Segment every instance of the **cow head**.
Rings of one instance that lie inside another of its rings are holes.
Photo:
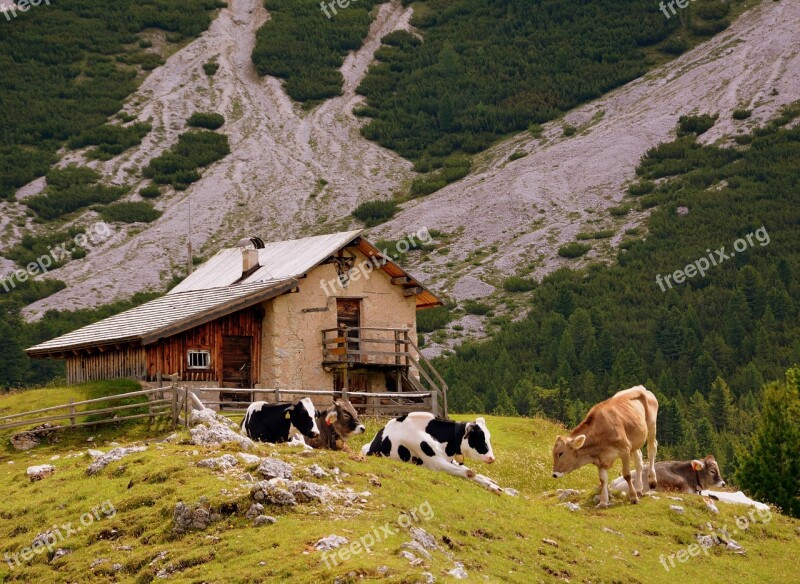
[[[357,435],[365,432],[365,427],[361,422],[356,411],[350,402],[344,399],[335,400],[333,407],[323,412],[324,418],[321,422],[328,426],[332,426],[336,433],[342,438],[346,438],[352,435]]]
[[[702,460],[691,460],[692,469],[696,472],[702,489],[708,489],[712,487],[724,487],[726,484],[722,477],[718,464],[712,455],[709,455]]]
[[[586,438],[584,434],[573,437],[566,437],[558,436],[552,452],[553,454],[553,478],[559,478],[581,466],[579,449],[584,446]]]
[[[490,441],[490,434],[483,417],[478,417],[475,422],[467,423],[461,445],[461,452],[466,457],[479,460],[485,463],[493,463],[495,460]]]
[[[305,436],[310,438],[314,438],[318,437],[320,433],[316,422],[315,409],[313,403],[310,398],[306,397],[289,407],[286,412],[292,426]]]

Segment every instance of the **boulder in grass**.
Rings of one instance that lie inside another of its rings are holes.
[[[54,466],[47,464],[42,465],[32,466],[27,468],[27,475],[31,482],[39,481],[54,474],[55,470]]]

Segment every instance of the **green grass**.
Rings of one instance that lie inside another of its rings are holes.
[[[59,443],[40,446],[28,453],[0,450],[0,486],[5,497],[0,535],[2,553],[17,552],[54,523],[79,522],[80,515],[109,500],[117,511],[116,516],[96,521],[60,544],[73,552],[49,565],[47,551],[12,571],[2,562],[0,576],[5,581],[150,582],[165,563],[175,567],[172,582],[330,582],[334,580],[396,583],[418,581],[421,571],[431,571],[441,582],[454,564],[438,551],[424,565],[413,569],[397,552],[410,535],[403,529],[377,544],[369,554],[358,555],[329,570],[310,545],[333,532],[352,541],[389,522],[394,524],[401,512],[429,503],[434,516],[419,522],[455,560],[463,563],[472,581],[525,583],[551,580],[552,573],[574,582],[672,582],[675,577],[713,582],[773,580],[775,574],[791,573],[799,546],[795,531],[800,523],[774,513],[770,522],[756,524],[734,538],[749,552],[743,557],[716,548],[665,573],[658,556],[674,553],[692,543],[699,524],[732,525],[745,508],[720,505],[720,516],[710,515],[699,497],[683,496],[684,516],[668,510],[672,500],[645,498],[637,507],[617,498],[611,508],[598,511],[591,500],[598,480],[595,467],[586,467],[559,481],[550,478],[550,447],[561,427],[541,419],[487,417],[497,462],[490,466],[469,462],[471,467],[520,492],[519,497],[497,496],[468,481],[399,462],[370,458],[362,462],[342,452],[317,451],[304,457],[295,447],[259,445],[257,453],[264,456],[274,452],[300,469],[314,464],[343,471],[343,486],[373,493],[361,514],[357,508],[304,504],[290,511],[266,508],[279,522],[255,529],[243,516],[251,501],[241,473],[255,474],[253,465],[224,475],[194,466],[195,461],[237,450],[231,447],[211,448],[157,442],[172,431],[162,423],[153,427],[135,422],[121,430],[108,427],[65,435]],[[129,391],[131,381],[35,390],[0,397],[0,409],[7,413],[109,392]],[[171,515],[177,501],[193,503],[204,496],[224,518],[206,530],[175,537],[171,533]],[[112,440],[123,444],[148,437],[148,450],[114,463],[92,478],[86,476],[88,454],[65,458],[89,447],[108,450]],[[552,496],[556,488],[580,488],[580,512],[570,512]],[[32,484],[24,477],[27,465],[53,463],[56,474]],[[382,422],[369,419],[367,433],[349,441],[354,451],[371,438]],[[168,558],[151,566],[150,562],[163,550]],[[97,558],[109,558],[92,571],[88,566]],[[543,537],[557,541],[558,547],[542,544]],[[368,474],[377,477],[382,486],[371,485]],[[112,574],[113,563],[120,563],[123,569]],[[389,569],[385,577],[377,569],[382,565]],[[333,484],[329,477],[318,482]]]

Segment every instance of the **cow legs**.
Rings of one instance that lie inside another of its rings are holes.
[[[456,464],[438,456],[430,457],[426,456],[422,459],[424,467],[434,470],[439,470],[455,476],[472,479],[475,475],[475,472],[465,466]]]
[[[632,504],[638,503],[638,498],[636,489],[635,489],[632,481],[630,465],[630,451],[626,450],[620,453],[620,457],[622,462],[622,473],[628,487],[630,500]]]
[[[643,495],[643,461],[642,456],[641,449],[637,449],[632,452],[634,456],[634,460],[637,474],[636,479],[636,491],[639,496]]]
[[[648,433],[647,448],[648,461],[649,487],[651,490],[655,490],[657,486],[657,479],[655,465],[657,446],[655,427]]]
[[[608,507],[609,502],[608,483],[608,469],[599,466],[599,476],[601,484],[600,489],[600,501],[597,507]]]

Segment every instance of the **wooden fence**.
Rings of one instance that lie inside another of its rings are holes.
[[[172,387],[142,390],[80,401],[70,399],[69,403],[0,417],[0,431],[26,427],[38,426],[46,422],[69,421],[62,427],[71,427],[92,426],[146,418],[153,422],[156,418],[169,417],[175,426],[180,422],[186,424],[191,408],[189,391],[174,384]],[[116,402],[133,400],[137,401],[120,405],[110,405]],[[146,398],[139,402],[137,398]]]
[[[418,411],[428,411],[440,416],[438,399],[434,392],[429,391],[407,392],[360,392],[344,390],[306,390],[284,389],[242,389],[203,387],[192,390],[205,407],[218,407],[222,413],[240,415],[244,413],[251,402],[256,398],[273,403],[284,403],[298,399],[297,396],[326,397],[333,399],[340,397],[350,400],[356,410],[365,415],[395,415]],[[240,402],[232,401],[208,400],[203,397],[203,392],[220,392],[246,395],[247,401]]]

